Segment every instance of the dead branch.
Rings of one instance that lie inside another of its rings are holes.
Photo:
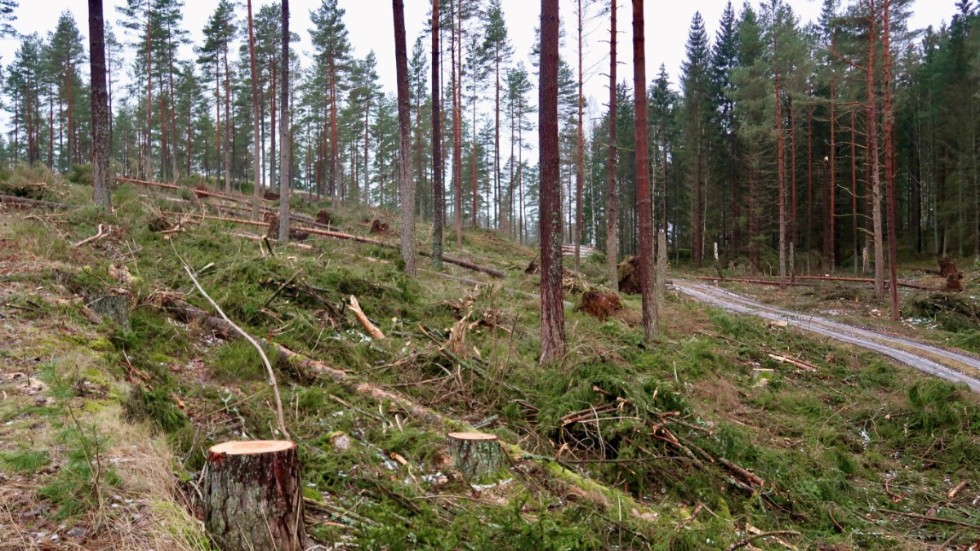
[[[786,363],[808,372],[815,372],[818,370],[816,366],[794,358],[769,353],[768,357],[780,363]]]
[[[61,209],[65,209],[69,207],[69,205],[55,202],[5,195],[0,195],[0,204],[5,204],[20,208],[34,208]]]
[[[371,322],[361,308],[355,296],[350,296],[350,309],[361,324],[371,337],[377,340],[385,339],[385,336],[381,330]]]
[[[349,390],[371,398],[381,403],[391,403],[413,416],[428,423],[459,431],[475,431],[476,429],[468,424],[448,417],[401,395],[358,380],[347,372],[332,367],[325,363],[294,352],[283,346],[272,344],[288,359],[315,376],[325,376]],[[632,511],[635,517],[645,519],[650,510],[615,488],[611,488],[566,469],[549,458],[544,458],[539,464],[540,469],[560,491],[578,496],[605,510],[612,510],[616,506]],[[195,320],[230,338],[234,338],[233,326],[227,321],[217,318],[198,308],[192,306],[172,295],[162,295],[158,300],[166,310],[186,320]],[[501,441],[502,446],[512,458],[525,458],[531,455],[519,446]]]
[[[269,378],[269,382],[273,390],[276,407],[277,422],[283,437],[288,440],[290,437],[285,425],[284,417],[280,393],[276,378],[270,362],[263,349],[259,343],[246,332],[230,320],[220,307],[206,292],[198,281],[193,272],[187,264],[183,264],[184,269],[194,284],[197,289],[219,314],[221,318],[233,328],[236,332],[253,346],[259,354],[267,370]]]
[[[898,511],[882,510],[885,514],[901,516],[918,520],[930,522],[960,526],[976,530],[980,530],[980,525],[949,519],[938,517],[934,517],[913,513],[907,513]]]
[[[787,535],[798,536],[802,535],[799,532],[791,530],[778,530],[780,531],[764,532],[759,533],[748,537],[733,544],[727,548],[727,551],[732,551],[748,546],[751,542],[762,538]]]
[[[947,497],[949,499],[953,499],[969,484],[969,480],[964,480],[958,484],[948,492]]]
[[[106,226],[102,224],[99,224],[97,234],[88,238],[82,240],[76,243],[72,244],[72,248],[77,248],[82,246],[88,243],[101,239],[107,236],[111,233],[111,226]]]

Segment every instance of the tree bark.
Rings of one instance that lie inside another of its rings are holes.
[[[576,161],[576,194],[575,229],[573,237],[575,246],[574,263],[574,271],[580,271],[581,244],[583,237],[583,197],[584,175],[584,135],[583,116],[584,104],[583,81],[583,0],[577,0],[578,63],[577,134]],[[641,89],[645,91],[645,86]]]
[[[457,469],[468,483],[479,483],[496,482],[505,470],[505,456],[496,436],[492,434],[473,432],[454,432],[447,435],[447,447]]]
[[[786,234],[787,225],[785,203],[785,174],[783,141],[782,102],[781,97],[780,74],[778,64],[774,64],[775,88],[775,122],[777,165],[778,207],[778,239],[779,271],[780,282],[785,282],[786,276],[786,255],[787,251]],[[779,52],[778,44],[774,38],[773,52]]]
[[[648,124],[648,106],[646,94],[644,16],[644,0],[633,0],[633,55],[635,115],[634,123],[636,151],[635,156],[637,191],[637,202],[639,225],[638,253],[640,269],[643,325],[646,339],[651,340],[659,337],[658,311],[653,291],[653,258],[654,254],[653,239],[652,210],[649,169]]]
[[[617,96],[616,92],[617,56],[617,0],[613,0],[610,4],[610,52],[609,87],[609,137],[607,171],[606,222],[606,234],[607,277],[610,285],[615,286],[618,281],[618,252],[619,248],[618,235],[618,192],[616,184],[617,144]]]
[[[539,158],[540,174],[539,207],[539,228],[541,271],[541,323],[541,363],[563,358],[565,352],[565,344],[562,275],[562,253],[561,249],[562,229],[560,166],[558,140],[558,80],[559,58],[559,0],[541,0],[539,96]]]
[[[407,274],[412,277],[416,276],[415,250],[414,185],[410,173],[411,128],[406,36],[404,17],[404,0],[392,0],[394,19],[399,127],[399,187],[401,198],[402,219],[401,230],[401,252]]]
[[[875,297],[882,300],[885,294],[884,277],[884,256],[883,233],[881,210],[881,193],[880,170],[877,129],[877,109],[874,77],[875,71],[876,28],[875,23],[876,19],[875,0],[868,0],[869,10],[869,29],[868,62],[866,70],[868,132],[868,148],[870,156],[871,183],[872,187],[871,200],[874,249],[875,278]]]
[[[263,549],[282,551],[299,551],[305,549],[305,534],[300,466],[296,444],[288,441],[246,441],[221,443],[210,448],[204,473],[203,487],[206,530],[217,546],[224,551],[249,551]]]
[[[95,204],[100,208],[107,211],[112,207],[109,190],[109,148],[108,123],[109,115],[107,101],[105,42],[104,21],[102,0],[88,0],[89,12],[90,62],[92,90],[91,98],[93,182],[94,186],[93,197]]]
[[[439,0],[432,0],[432,42],[431,46],[432,60],[432,143],[433,203],[432,263],[434,268],[441,269],[443,253],[443,233],[445,208],[444,189],[442,178],[442,139],[441,130],[440,107],[439,30],[440,25],[439,8]]]
[[[884,83],[884,127],[885,171],[887,198],[887,212],[888,252],[891,304],[891,318],[896,321],[900,319],[900,315],[897,278],[897,241],[896,190],[894,172],[894,156],[892,135],[893,117],[891,98],[891,66],[890,43],[890,0],[884,0],[883,8],[884,16],[883,41]]]
[[[253,196],[252,217],[253,221],[258,219],[260,199],[262,191],[261,178],[262,171],[260,149],[261,144],[260,133],[260,124],[258,78],[253,20],[252,0],[247,0],[248,33],[251,82],[253,127]]]
[[[280,168],[279,173],[280,203],[279,220],[280,224],[279,237],[281,242],[286,243],[289,239],[289,211],[291,154],[291,141],[289,133],[289,10],[289,0],[281,0],[282,35],[281,40],[281,53],[282,59],[280,95],[280,116],[279,123],[280,145]]]

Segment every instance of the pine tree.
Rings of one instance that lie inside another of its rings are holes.
[[[111,208],[109,189],[109,139],[108,128],[109,122],[108,97],[106,86],[105,36],[102,0],[88,0],[89,13],[90,73],[92,90],[91,99],[93,184],[93,200],[98,207],[107,211]]]
[[[648,102],[644,92],[646,79],[645,64],[645,48],[643,0],[632,0],[633,12],[633,62],[634,76],[635,104],[634,123],[636,147],[635,151],[637,191],[637,204],[639,223],[639,249],[638,253],[642,304],[642,317],[645,336],[648,341],[658,337],[659,331],[657,305],[653,292],[653,258],[654,254],[652,217],[653,211],[651,202],[648,137]]]
[[[396,58],[399,129],[398,175],[402,214],[401,241],[401,251],[406,273],[412,277],[416,275],[414,241],[414,190],[411,179],[410,170],[411,129],[410,110],[409,77],[403,0],[392,0],[393,10]]]
[[[431,114],[432,136],[433,207],[432,265],[436,269],[442,268],[444,216],[445,208],[444,189],[442,179],[442,157],[441,148],[442,144],[440,112],[440,73],[439,69],[440,51],[440,25],[439,0],[432,0],[432,10],[431,31],[432,41],[431,46],[432,68],[432,110]]]
[[[337,198],[339,177],[339,129],[337,116],[340,92],[342,87],[341,80],[349,69],[350,46],[346,27],[342,21],[346,11],[338,7],[336,0],[323,0],[321,6],[310,14],[314,29],[310,30],[317,67],[324,79],[329,96],[329,128],[330,132],[329,147],[329,184],[325,194]]]
[[[231,192],[232,127],[231,114],[231,85],[232,77],[230,73],[229,53],[235,34],[234,8],[229,0],[221,0],[210,17],[204,31],[204,43],[198,50],[198,61],[215,80],[215,106],[222,129],[221,149],[223,156],[223,171],[225,192]],[[222,102],[224,107],[224,114],[220,116]]]
[[[684,140],[688,151],[686,156],[691,193],[691,215],[690,219],[692,255],[696,265],[701,266],[704,254],[704,217],[706,205],[706,186],[708,143],[708,127],[711,115],[710,100],[710,58],[708,39],[701,14],[697,12],[692,20],[686,47],[686,59],[683,63],[681,80],[684,100]]]
[[[558,139],[559,12],[558,0],[542,0],[541,9],[539,79],[539,161],[540,173],[539,223],[541,290],[541,318],[540,322],[541,338],[541,363],[562,359],[565,353],[565,345],[562,276],[562,256],[561,247],[562,231]]]
[[[501,188],[500,141],[500,124],[502,77],[505,71],[504,65],[508,63],[513,53],[513,49],[510,44],[501,6],[499,0],[492,0],[485,14],[486,25],[484,29],[484,40],[481,48],[493,68],[494,80],[494,169],[493,178],[494,182],[495,206],[497,210],[497,221],[501,220],[502,195]]]
[[[10,36],[14,36],[18,33],[12,24],[16,19],[15,12],[19,5],[18,0],[0,0],[0,38]]]

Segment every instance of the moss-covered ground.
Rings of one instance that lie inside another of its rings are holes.
[[[671,293],[666,297],[660,341],[643,343],[636,298],[626,297],[628,312],[603,322],[566,307],[567,357],[550,365],[538,365],[538,302],[514,291],[536,294],[537,277],[523,273],[535,252],[491,231],[467,230],[460,251],[450,231],[446,253],[507,271],[502,281],[447,265],[439,277],[422,257],[417,280],[403,275],[396,249],[332,239],[309,239],[304,247],[266,243],[244,234],[265,230],[200,218],[204,205],[169,193],[125,186],[115,189],[112,215],[79,206],[57,214],[0,212],[3,266],[0,320],[18,331],[38,328],[31,342],[0,351],[19,367],[36,355],[44,405],[33,397],[0,404],[0,476],[17,478],[49,518],[81,519],[133,474],[108,468],[96,487],[78,465],[101,438],[120,439],[94,423],[99,406],[120,408],[119,417],[151,430],[170,447],[167,471],[189,505],[208,445],[230,439],[276,437],[272,393],[257,353],[244,342],[221,339],[201,324],[176,321],[161,307],[169,296],[212,311],[182,270],[186,263],[230,318],[251,334],[348,373],[345,383],[280,358],[275,362],[291,437],[300,444],[310,535],[329,548],[408,549],[724,549],[739,543],[763,549],[884,549],[965,548],[980,536],[980,412],[976,395],[862,351],[712,309]],[[456,473],[446,453],[445,432],[464,424],[493,434],[523,450],[512,453],[508,476],[495,485],[470,485]],[[395,227],[395,215],[296,199],[294,208],[311,216],[326,208],[340,231],[367,236],[367,222],[379,216]],[[84,305],[107,293],[130,297],[129,326],[89,321]],[[397,402],[370,398],[349,380],[364,382],[432,409],[453,422],[417,416]],[[35,443],[27,420],[53,417],[71,434]],[[352,295],[387,339],[371,340],[345,305]],[[574,287],[601,286],[602,259],[587,259]],[[84,188],[63,184],[61,199],[84,204]],[[75,248],[71,245],[95,234],[100,223],[113,227],[110,236]],[[808,371],[771,359],[770,354],[790,356],[816,368]],[[161,215],[182,231],[169,233],[149,229]],[[561,471],[573,472],[590,482],[569,486]],[[64,368],[80,355],[91,358],[92,367]],[[76,497],[79,509],[63,509],[63,492]],[[427,224],[420,224],[419,248],[427,247]],[[963,480],[970,483],[951,498],[948,493]],[[375,237],[395,244],[397,235]]]

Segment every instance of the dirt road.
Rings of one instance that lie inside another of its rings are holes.
[[[875,332],[819,317],[785,310],[763,304],[749,298],[714,286],[674,279],[674,285],[677,290],[702,302],[737,313],[752,315],[779,322],[783,322],[801,329],[876,352],[922,371],[956,383],[964,383],[974,391],[980,392],[980,360],[965,353],[954,352],[935,346],[900,337]]]

